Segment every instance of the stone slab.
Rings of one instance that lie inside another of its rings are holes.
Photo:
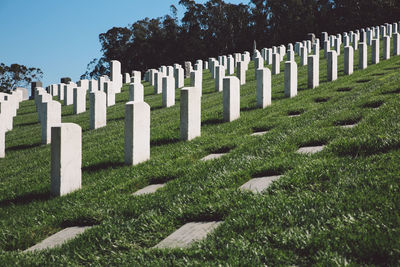
[[[254,178],[250,180],[241,186],[240,189],[246,191],[250,191],[254,193],[260,193],[271,185],[273,181],[278,180],[281,176],[282,175],[278,175],[274,176],[270,176],[264,177]]]
[[[185,248],[191,246],[195,242],[203,239],[211,232],[219,226],[222,222],[213,221],[211,222],[193,222],[185,224],[176,231],[163,240],[154,247],[156,248]]]
[[[353,128],[358,124],[350,124],[348,125],[341,125],[342,128]]]
[[[296,153],[305,154],[313,154],[319,152],[323,150],[325,146],[311,146],[307,147],[302,147],[296,151],[298,152]]]
[[[54,247],[62,245],[65,242],[74,238],[88,229],[92,227],[90,226],[77,226],[73,227],[69,227],[62,230],[47,238],[41,242],[25,250],[24,252],[35,251],[54,248]]]
[[[164,184],[154,184],[150,185],[133,193],[133,195],[139,195],[155,193],[158,189],[163,187],[166,185]]]
[[[265,134],[269,132],[267,131],[261,131],[259,132],[255,132],[250,135],[252,136],[260,136]]]
[[[219,158],[225,155],[227,153],[213,153],[215,154],[211,154],[206,156],[201,159],[202,161],[206,161]]]

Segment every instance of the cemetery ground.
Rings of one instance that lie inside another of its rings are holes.
[[[354,52],[355,74],[348,76],[343,75],[343,48],[338,60],[339,80],[326,83],[326,61],[321,50],[320,74],[321,85],[314,89],[307,89],[307,66],[299,67],[299,92],[297,97],[290,99],[283,97],[283,61],[281,65],[282,74],[272,76],[272,105],[264,109],[256,108],[256,83],[252,62],[247,73],[247,83],[241,87],[241,118],[229,123],[222,120],[222,92],[214,92],[214,83],[208,70],[204,72],[203,84],[201,136],[191,141],[179,141],[179,90],[176,90],[176,106],[162,109],[161,95],[154,95],[152,87],[145,83],[145,100],[151,107],[151,160],[133,167],[124,165],[124,105],[128,100],[128,84],[123,85],[123,93],[116,95],[116,105],[107,109],[107,126],[97,130],[89,131],[89,111],[79,115],[72,115],[72,106],[62,108],[62,121],[78,123],[82,128],[82,189],[62,197],[51,197],[50,192],[50,145],[41,145],[41,132],[33,101],[23,101],[14,122],[14,130],[6,134],[6,158],[0,160],[0,265],[78,265],[85,264],[108,265],[226,265],[342,265],[348,263],[364,265],[397,265],[400,258],[400,104],[400,57],[394,57],[358,71],[358,51]],[[167,249],[153,248],[163,239],[188,222],[207,222],[212,221],[223,222],[204,239],[185,249]],[[24,253],[23,251],[68,226],[94,226],[82,234],[55,249]],[[238,189],[251,178],[281,175],[269,188],[258,194]],[[164,187],[151,194],[137,196],[132,194],[148,185],[164,183]],[[301,154],[296,152],[300,147],[324,145],[324,150],[314,154]],[[200,160],[211,153],[227,153],[220,158],[207,161]],[[251,135],[262,130],[267,132],[261,135]]]

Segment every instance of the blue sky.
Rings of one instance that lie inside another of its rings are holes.
[[[14,63],[22,64],[31,67],[40,67],[44,73],[43,81],[44,86],[54,83],[58,83],[60,78],[67,76],[77,81],[80,75],[84,73],[90,60],[101,56],[98,35],[115,26],[123,27],[136,21],[147,17],[151,18],[160,17],[170,13],[170,5],[174,4],[178,9],[178,17],[183,16],[184,8],[178,4],[179,0],[170,1],[160,0],[35,0],[0,0],[0,16],[1,20],[0,29],[0,61],[8,65]],[[248,1],[227,0],[224,2],[235,3],[248,3]],[[205,0],[195,1],[202,4]]]

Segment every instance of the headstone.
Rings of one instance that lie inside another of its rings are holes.
[[[162,78],[162,103],[163,107],[169,107],[175,105],[175,81],[173,76],[166,76]]]
[[[107,119],[107,108],[106,97],[106,93],[99,91],[94,91],[96,92],[92,92],[89,94],[90,114],[90,129],[94,130],[102,127],[106,126]]]
[[[121,64],[120,62],[116,60],[113,60],[110,62],[111,70],[110,69],[111,76],[110,80],[112,83],[114,93],[120,93],[123,83],[123,79],[121,71]]]
[[[64,87],[64,105],[69,106],[67,105],[72,105],[73,103],[73,89],[72,85],[68,84],[65,84]]]
[[[224,121],[230,122],[239,118],[240,116],[240,82],[238,78],[233,76],[228,76],[230,77],[225,77],[223,80],[223,117]]]
[[[379,39],[374,39],[372,40],[371,53],[371,60],[372,64],[378,64],[380,59],[379,55],[380,53],[380,45]]]
[[[74,114],[78,114],[82,113],[86,111],[86,90],[79,87],[73,89],[73,110]]]
[[[257,74],[257,106],[261,108],[264,108],[270,105],[271,105],[271,71],[267,68],[263,68],[256,70]]]
[[[225,68],[222,66],[217,66],[216,70],[215,87],[215,91],[218,92],[222,91],[223,87],[222,89],[223,84],[223,80],[225,76]]]
[[[156,72],[155,75],[154,93],[155,94],[161,94],[162,92],[162,79],[164,76],[165,75],[161,72]]]
[[[51,138],[51,128],[53,127],[60,126],[61,124],[61,105],[59,102],[50,100],[51,101],[45,102],[42,105],[41,130],[42,128],[42,144],[50,144],[52,139]]]
[[[308,55],[307,52],[307,48],[305,47],[301,47],[300,60],[300,65],[302,66],[306,66],[307,64]]]
[[[58,196],[62,196],[81,188],[81,179],[82,171],[81,173],[82,151],[82,131],[79,125],[71,123],[63,123],[59,126],[51,127],[51,134],[52,139],[51,146],[51,194]]]
[[[313,44],[315,41],[315,34],[313,33],[308,33],[307,36],[308,36],[308,40],[310,40]]]
[[[319,57],[316,55],[310,55],[308,58],[308,88],[312,88],[311,89],[319,86]]]
[[[104,82],[104,91],[106,94],[106,99],[107,107],[115,105],[115,96],[114,83],[111,81],[108,81]]]
[[[197,88],[199,91],[201,97],[202,95],[202,71],[192,71],[190,74],[190,86],[193,87]]]
[[[354,52],[353,47],[349,46],[346,46],[344,49],[344,74],[346,75],[350,75],[353,73],[354,65]]]
[[[400,55],[400,34],[396,32],[396,33],[393,34],[393,55],[395,56]]]
[[[123,81],[126,85],[126,83],[130,83],[131,79],[130,74],[128,73],[124,73],[124,74],[123,78],[124,77]]]
[[[341,42],[340,38],[336,38],[335,41],[335,50],[337,54],[338,57],[340,54],[341,46]]]
[[[337,55],[336,51],[333,50],[328,52],[327,69],[327,80],[329,81],[333,81],[337,79]]]
[[[357,34],[353,34],[353,49],[354,51],[358,50],[358,36]]]
[[[361,42],[360,44],[359,42],[359,69],[366,69],[367,67],[367,47],[366,43]]]
[[[288,62],[289,61],[295,61],[295,52],[292,50],[287,50],[286,57]]]
[[[296,62],[292,61],[287,61],[285,62],[284,83],[284,92],[285,96],[291,98],[296,96],[297,94],[297,88],[298,84],[297,77],[297,66]]]
[[[383,59],[385,60],[390,59],[390,38],[389,36],[385,36],[383,39]],[[389,25],[390,27],[392,26],[390,25]],[[391,30],[390,33],[391,35]]]
[[[239,79],[240,83],[240,85],[244,85],[246,82],[246,72],[245,67],[246,63],[242,61],[239,61],[237,67],[237,71],[236,75]]]
[[[214,222],[193,222],[185,224],[176,231],[167,237],[154,247],[159,249],[166,248],[184,248],[188,247],[196,241],[198,241],[204,238],[211,232],[215,230],[222,222],[218,222],[212,221]]]
[[[93,92],[98,91],[98,82],[99,81],[95,80],[91,79],[93,80],[89,80],[89,92]]]
[[[125,164],[130,165],[135,165],[141,163],[150,159],[150,107],[147,103],[143,102],[134,102],[132,101],[125,104],[125,143],[124,147],[125,159]]]
[[[234,58],[231,56],[230,55],[227,59],[227,71],[228,75],[233,75],[234,73]]]
[[[175,68],[174,72],[175,84],[175,89],[182,88],[184,85],[184,71],[182,67],[177,67],[179,68]]]
[[[69,77],[64,77],[60,79],[60,83],[69,84],[71,82],[71,78]]]
[[[135,82],[137,83],[130,83],[129,90],[129,101],[143,102],[144,100],[144,86],[139,82]]]
[[[330,50],[330,46],[329,41],[324,41],[324,57],[327,58],[328,53]]]
[[[189,78],[190,76],[190,72],[192,71],[192,67],[191,62],[187,61],[185,63],[184,61],[185,71],[185,78]]]
[[[201,135],[201,98],[198,90],[194,87],[185,87],[180,90],[180,136],[182,140],[191,140]]]
[[[35,81],[31,83],[31,99],[34,99],[35,93],[35,88],[40,87],[42,87],[43,86],[41,81]]]
[[[59,84],[57,84],[58,94],[58,99],[59,101],[63,101],[64,99],[64,90],[65,84],[61,83]]]
[[[28,100],[29,98],[28,93],[29,95],[28,89],[20,87],[18,87],[14,90],[21,92],[22,93],[22,97],[21,101]]]
[[[61,245],[69,240],[70,240],[81,234],[88,229],[92,227],[90,226],[74,226],[72,227],[68,227],[47,238],[38,244],[35,245],[25,250],[24,252],[47,250]]]
[[[3,117],[1,113],[0,114],[0,158],[5,158],[5,135],[6,131],[5,120],[7,119],[3,118]]]
[[[274,53],[272,56],[272,74],[275,75],[280,73],[280,59],[279,54]]]

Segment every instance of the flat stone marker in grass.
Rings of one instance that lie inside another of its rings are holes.
[[[270,176],[264,177],[254,178],[250,180],[241,186],[240,189],[246,191],[250,191],[254,193],[260,193],[271,185],[273,181],[274,181],[278,180],[281,176],[282,175],[277,175],[275,176]]]
[[[259,132],[255,132],[250,135],[252,136],[261,136],[269,132],[267,131],[257,131]]]
[[[88,229],[92,227],[90,226],[75,226],[73,227],[69,227],[62,230],[58,232],[47,238],[41,242],[25,250],[24,252],[40,251],[41,250],[55,248],[53,247],[59,246],[63,244],[69,240],[73,239],[80,234],[81,234]]]
[[[214,159],[217,159],[227,154],[228,153],[212,153],[214,154],[210,154],[206,156],[201,159],[202,161],[206,161]]]
[[[154,193],[159,189],[165,186],[165,184],[151,184],[153,185],[146,186],[146,187],[139,190],[132,194],[135,195],[141,195]]]
[[[310,146],[308,147],[302,147],[297,150],[297,153],[302,154],[312,154],[317,153],[323,150],[325,146]]]
[[[199,241],[203,239],[211,232],[217,228],[222,222],[220,221],[214,221],[210,222],[194,222],[188,223],[179,228],[178,230],[171,234],[153,248],[184,248],[188,247],[194,243],[194,242]]]
[[[347,124],[345,125],[341,125],[342,128],[353,128],[358,124]]]

